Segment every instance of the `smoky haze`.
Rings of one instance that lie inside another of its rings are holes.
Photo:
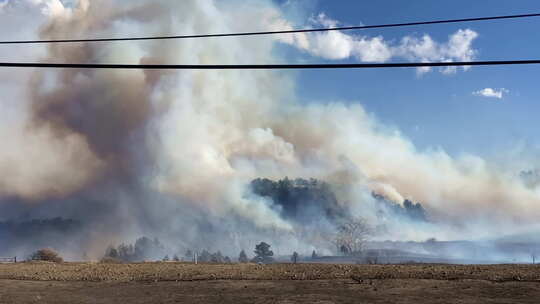
[[[328,183],[335,198],[332,202],[345,214],[364,218],[373,226],[384,227],[374,239],[421,240],[433,237],[444,240],[490,238],[534,229],[540,213],[539,183],[524,182],[519,173],[525,168],[508,165],[503,167],[474,155],[451,156],[441,149],[419,150],[396,129],[383,125],[357,102],[300,103],[295,93],[295,74],[276,71],[188,71],[78,70],[18,70],[10,77],[1,71],[3,82],[0,87],[7,95],[1,100],[13,109],[0,115],[7,122],[0,126],[3,143],[0,153],[0,219],[4,221],[62,217],[80,222],[80,229],[65,232],[67,238],[81,240],[80,251],[69,245],[73,258],[85,254],[98,259],[107,246],[144,235],[159,237],[172,251],[185,248],[221,250],[231,256],[264,240],[271,242],[276,254],[288,254],[294,250],[332,252],[333,248],[327,237],[335,228],[333,220],[322,211],[306,207],[302,220],[285,215],[282,206],[270,197],[254,193],[250,183],[255,179],[314,178]],[[50,39],[152,35],[190,34],[240,31],[246,28],[260,31],[291,28],[294,21],[286,18],[281,7],[270,1],[249,2],[204,0],[162,1],[79,0],[68,5],[57,0],[7,1],[0,8],[0,25],[12,30],[13,20],[28,20],[21,32],[31,38]],[[238,37],[222,39],[54,44],[19,53],[21,57],[35,61],[66,63],[110,63],[259,64],[283,62],[278,48],[285,43],[309,41],[307,34],[288,37]],[[420,202],[427,213],[427,220],[401,216],[380,217],[377,196],[400,207],[405,201]],[[320,224],[306,226],[306,217]]]

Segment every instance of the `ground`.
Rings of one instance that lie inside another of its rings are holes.
[[[491,266],[435,265],[359,265],[287,264],[265,265],[244,264],[218,265],[197,265],[182,263],[103,264],[87,263],[20,263],[0,265],[0,303],[218,303],[222,304],[231,303],[537,303],[540,296],[540,267],[532,265],[495,265]]]

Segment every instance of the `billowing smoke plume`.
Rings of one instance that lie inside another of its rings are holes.
[[[469,155],[453,158],[441,150],[420,151],[396,130],[383,125],[356,103],[301,104],[296,102],[293,73],[270,71],[42,70],[28,71],[1,70],[0,74],[3,106],[12,110],[2,113],[0,161],[0,208],[3,219],[40,216],[76,218],[87,226],[85,251],[101,252],[107,245],[143,234],[160,236],[173,246],[200,247],[220,246],[232,252],[269,238],[278,249],[332,247],[321,235],[331,230],[331,223],[322,217],[320,226],[308,226],[285,216],[273,200],[252,193],[249,182],[257,178],[281,179],[285,177],[316,178],[331,185],[338,201],[349,214],[366,218],[374,225],[384,224],[386,228],[380,238],[423,239],[436,235],[441,238],[476,237],[531,228],[540,215],[540,190],[525,183],[514,171],[505,171],[476,156]],[[278,6],[270,1],[251,2],[202,0],[162,1],[79,0],[75,3],[63,3],[58,0],[14,0],[0,5],[0,24],[32,17],[23,33],[45,39],[208,33],[274,29],[290,26]],[[282,61],[275,47],[281,43],[302,43],[309,48],[309,38],[295,36],[291,42],[278,37],[245,37],[221,39],[55,44],[21,52],[19,60],[67,63],[103,63],[262,64]],[[377,215],[373,193],[400,204],[407,199],[422,202],[429,215],[429,222],[396,219],[381,223]]]

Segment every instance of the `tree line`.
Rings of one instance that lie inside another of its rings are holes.
[[[259,196],[271,199],[273,203],[281,207],[282,216],[304,223],[317,220],[317,216],[313,216],[314,212],[325,217],[332,222],[338,223],[347,218],[349,213],[346,208],[347,204],[343,204],[339,202],[332,186],[326,182],[314,178],[306,179],[299,178],[293,179],[286,178],[275,181],[265,178],[258,178],[253,180],[250,185],[253,193]],[[405,218],[417,221],[427,221],[427,213],[421,203],[416,203],[408,199],[398,203],[389,200],[382,195],[373,192],[372,196],[378,204],[378,213],[386,215]]]
[[[271,249],[271,245],[265,242],[261,242],[255,246],[254,257],[250,259],[245,250],[241,250],[236,260],[231,259],[230,257],[222,254],[221,251],[214,252],[204,249],[201,251],[194,251],[188,248],[182,257],[175,253],[172,257],[165,253],[165,248],[158,238],[151,239],[147,237],[142,237],[136,240],[134,244],[127,244],[123,243],[117,246],[109,246],[106,250],[102,260],[108,262],[129,262],[152,261],[160,260],[165,261],[173,261],[177,262],[184,261],[189,262],[212,263],[231,263],[235,261],[242,263],[246,263],[250,262],[257,263],[270,263],[274,262],[273,253]]]

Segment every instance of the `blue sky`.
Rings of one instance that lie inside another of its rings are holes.
[[[448,75],[436,71],[419,75],[412,69],[370,70],[306,71],[299,73],[298,94],[305,102],[349,101],[361,103],[381,121],[397,127],[421,149],[440,147],[452,154],[469,153],[488,156],[520,146],[537,149],[540,144],[538,114],[540,110],[540,92],[537,85],[540,66],[506,66],[502,67],[478,67]],[[329,17],[346,25],[373,24],[530,13],[540,12],[540,2],[532,0],[516,1],[417,1],[289,1],[288,12],[295,20],[304,20],[323,12]],[[435,41],[446,42],[449,36],[460,29],[471,29],[479,35],[471,47],[477,51],[476,60],[520,59],[538,59],[540,54],[540,18],[411,27],[346,33],[369,36],[383,36],[385,40],[398,42],[404,36],[421,36],[428,33]],[[501,99],[477,96],[472,93],[486,88],[506,88],[509,92]],[[287,52],[289,60],[319,62],[326,61],[292,49]]]

